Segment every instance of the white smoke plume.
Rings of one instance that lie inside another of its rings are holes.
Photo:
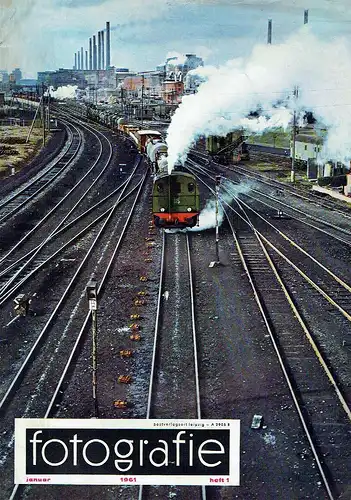
[[[226,207],[225,203],[230,204],[236,196],[237,196],[241,193],[246,193],[254,188],[254,182],[250,181],[238,184],[234,184],[229,181],[224,181],[220,186],[219,195],[219,199],[224,205],[224,210]],[[205,206],[199,215],[199,225],[192,228],[188,228],[187,231],[196,232],[203,231],[208,229],[215,228],[216,222],[216,202],[214,198],[208,199]],[[224,217],[224,211],[220,202],[218,205],[218,226],[222,224]]]
[[[280,45],[256,45],[248,59],[241,58],[228,61],[225,65],[210,71],[200,70],[206,81],[200,85],[198,93],[186,96],[174,115],[168,131],[169,159],[170,170],[177,160],[184,161],[188,150],[192,142],[202,135],[224,135],[233,130],[242,126],[254,132],[261,132],[267,128],[281,126],[286,127],[294,109],[303,114],[305,110],[312,111],[317,119],[328,128],[328,135],[319,160],[337,159],[347,165],[351,157],[351,88],[349,82],[349,69],[351,65],[351,53],[345,40],[339,39],[326,43],[313,36],[306,25]],[[248,114],[255,109],[262,109],[261,117],[257,119],[247,119]],[[296,85],[299,92],[298,99],[294,99],[293,90]]]
[[[66,85],[68,86],[62,86],[57,88],[57,90],[54,90],[53,87],[50,87],[50,93],[51,97],[58,99],[72,99],[76,97],[76,91],[78,87],[79,86]]]

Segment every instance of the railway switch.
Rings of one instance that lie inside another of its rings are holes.
[[[14,300],[14,311],[17,316],[26,316],[28,313],[29,309],[30,299],[24,294],[19,294]]]

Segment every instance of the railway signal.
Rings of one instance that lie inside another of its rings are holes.
[[[92,321],[92,387],[94,406],[95,413],[95,417],[98,418],[99,416],[99,411],[97,393],[97,282],[94,280],[90,280],[86,287],[86,292],[89,303],[89,310],[91,311]]]
[[[28,313],[30,300],[29,299],[25,294],[19,294],[14,300],[14,311],[17,316],[26,316]]]

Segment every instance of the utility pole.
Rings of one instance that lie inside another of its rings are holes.
[[[44,84],[42,84],[42,117],[43,135],[43,146],[45,146],[45,138],[46,140],[45,134],[46,130],[45,125],[45,107],[44,90]]]
[[[142,85],[141,102],[141,126],[143,126],[143,109],[144,105],[143,107],[144,93],[144,75],[142,75]]]
[[[216,235],[216,260],[217,266],[220,262],[219,257],[219,229],[218,225],[219,199],[219,187],[221,179],[221,177],[217,175],[216,178],[216,210],[215,215]]]
[[[295,86],[293,96],[294,94],[294,105],[293,122],[293,126],[292,151],[291,172],[291,182],[294,183],[295,181],[295,162],[296,142],[296,132],[297,128],[296,123],[297,123],[296,110],[296,103],[298,96],[298,88],[299,87]]]
[[[48,111],[47,113],[48,123],[47,130],[48,128],[48,133],[50,133],[50,85],[48,88]]]
[[[89,310],[91,311],[92,321],[92,390],[94,406],[94,410],[95,418],[99,418],[99,410],[97,394],[97,282],[93,279],[88,282],[86,289],[87,296],[89,301]]]

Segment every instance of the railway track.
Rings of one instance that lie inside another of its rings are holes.
[[[115,263],[116,255],[122,243],[146,178],[146,171],[133,199],[117,214],[118,200],[99,230],[95,232],[93,240],[73,276],[67,279],[64,291],[56,295],[58,299],[36,338],[33,338],[33,343],[25,359],[20,366],[0,403],[0,410],[2,414],[2,428],[8,430],[1,435],[2,466],[11,458],[13,442],[13,417],[27,417],[34,416],[47,418],[53,416],[58,408],[78,360],[79,354],[85,341],[90,319],[90,312],[86,313],[85,300],[85,286],[93,273],[98,282],[98,296],[101,297],[112,267]],[[23,489],[16,486],[7,498],[19,498]],[[6,475],[4,482],[9,488],[12,479]]]
[[[91,203],[91,193],[93,188],[102,178],[110,164],[112,156],[112,144],[107,138],[108,154],[98,173],[94,170],[101,158],[103,147],[101,139],[93,132],[100,144],[100,151],[92,166],[64,197],[19,241],[0,259],[0,285],[0,299],[2,303],[9,298],[26,279],[31,276],[60,252],[49,248],[55,245],[58,236],[71,229],[69,236],[69,243],[61,244],[61,251],[78,238],[77,231],[73,236],[72,229],[78,222],[83,220],[89,215],[85,230],[89,229],[93,223],[93,215],[102,214],[94,220],[98,222],[106,211],[106,202],[117,193],[119,188],[115,189],[92,207],[92,206],[79,215],[72,219],[73,216]],[[95,176],[71,208],[70,205],[63,218],[61,214],[53,229],[51,223],[51,218],[58,210],[63,208],[63,203],[71,197],[75,191],[91,174]],[[35,237],[37,233],[41,234],[45,227],[45,223],[49,225],[48,232],[41,240]],[[80,237],[85,232],[81,221],[80,223],[81,229],[78,233]],[[121,182],[121,189],[125,183]]]
[[[188,234],[168,234],[163,231],[163,243],[158,300],[155,325],[154,339],[146,418],[201,418],[201,408],[196,324],[193,281],[189,238]],[[206,500],[206,487],[158,487],[156,491],[164,497],[169,494],[177,495],[177,498]],[[148,500],[154,498],[154,488],[147,486],[140,486],[138,500]]]
[[[65,123],[68,133],[68,141],[62,152],[44,168],[41,172],[19,189],[7,196],[0,204],[0,225],[16,213],[41,193],[59,177],[63,173],[65,169],[69,167],[80,151],[82,144],[82,135],[79,129],[72,124]]]
[[[304,200],[315,204],[320,207],[324,207],[333,210],[333,212],[338,213],[344,217],[350,219],[351,215],[349,207],[345,206],[345,203],[339,202],[336,200],[331,201],[321,198],[321,196],[311,191],[306,194],[302,192],[294,186],[290,186],[277,180],[269,179],[263,174],[251,170],[239,164],[231,167],[212,162],[212,161],[208,154],[195,150],[190,150],[190,155],[196,158],[197,161],[201,160],[203,166],[208,165],[210,162],[222,170],[234,172],[240,176],[252,180],[260,182],[263,185],[278,190],[281,194],[286,193],[291,194],[298,199]]]
[[[257,230],[246,207],[232,208],[226,199],[222,203],[244,268],[250,283],[266,328],[277,356],[309,446],[309,452],[316,463],[328,498],[337,499],[350,479],[348,470],[345,466],[350,446],[349,434],[351,415],[350,407],[339,380],[334,374],[335,368],[331,369],[329,359],[325,357],[326,346],[321,347],[316,339],[316,324],[312,328],[301,313],[301,305],[298,301],[300,290],[295,276],[290,273],[288,281],[286,270],[280,261],[287,263],[287,256],[281,252],[278,266],[276,257],[272,258],[273,243]],[[350,320],[349,313],[343,309],[343,328],[350,330]],[[234,210],[236,215],[236,229],[228,215],[230,210]],[[308,282],[320,294],[319,285],[309,278]],[[334,300],[334,309],[340,313],[340,305]],[[240,199],[236,199],[236,204],[241,205]],[[293,265],[296,272],[298,266]]]

